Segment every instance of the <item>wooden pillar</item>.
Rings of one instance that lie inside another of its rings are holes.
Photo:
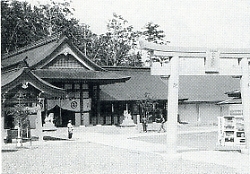
[[[42,127],[45,124],[45,119],[46,119],[46,117],[48,116],[48,99],[46,97],[44,98],[44,102],[43,102],[44,118],[42,117]],[[52,122],[54,122],[52,121]],[[44,120],[43,119],[44,119]]]
[[[63,98],[59,97],[59,125],[62,126],[62,114],[61,103],[62,99]]]
[[[117,124],[115,123],[114,114],[114,106],[112,102],[111,105],[111,125]]]
[[[245,134],[247,146],[248,151],[249,155],[249,165],[250,163],[250,89],[249,76],[248,61],[247,57],[243,57],[245,58],[242,58],[241,63],[242,74],[241,81],[241,94],[243,109],[244,124],[245,130]],[[250,172],[250,164],[249,166],[249,174]]]
[[[83,93],[82,82],[80,85],[80,115],[81,123],[79,124],[83,125],[86,125],[85,122],[83,114]]]
[[[97,96],[97,124],[100,124],[100,108],[101,110],[100,103],[100,86],[98,83],[96,91],[97,90],[96,92],[97,94],[96,98]]]
[[[177,153],[177,124],[178,104],[178,97],[179,77],[179,56],[175,56],[170,59],[171,66],[170,75],[168,83],[168,110],[167,129],[167,151],[169,154],[173,154]]]
[[[5,98],[4,94],[2,94],[1,103],[1,130],[2,134],[1,135],[2,141],[1,141],[3,145],[4,143],[5,129],[4,130],[5,117],[5,113],[4,108],[5,104],[4,104],[6,99]]]
[[[5,116],[3,104],[2,103],[1,114],[2,112],[1,117],[1,130],[2,134],[1,135],[2,139],[1,143],[4,144],[4,140],[5,134],[4,124],[5,120],[4,121]]]
[[[45,116],[45,119],[48,115],[48,103],[47,98],[44,98],[44,103],[43,104]]]

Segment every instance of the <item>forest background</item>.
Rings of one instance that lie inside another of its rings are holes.
[[[1,47],[2,53],[8,53],[12,51],[16,51],[20,48],[29,45],[36,41],[50,36],[54,34],[66,35],[86,56],[99,65],[104,66],[135,66],[139,67],[143,66],[142,55],[138,47],[138,39],[142,38],[147,41],[162,44],[166,44],[170,41],[166,41],[164,31],[160,29],[160,25],[150,22],[147,23],[143,26],[141,31],[135,30],[133,26],[119,14],[113,13],[113,18],[108,20],[106,33],[98,35],[91,31],[91,26],[84,23],[80,23],[78,19],[74,17],[74,13],[75,9],[71,7],[71,2],[66,0],[62,2],[57,2],[51,1],[47,4],[41,4],[33,5],[25,1],[10,0],[1,1]]]

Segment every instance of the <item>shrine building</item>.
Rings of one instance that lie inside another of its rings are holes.
[[[145,93],[155,102],[155,108],[163,110],[167,110],[168,92],[169,78],[153,75],[152,76],[150,68],[142,67],[104,67],[111,72],[125,76],[130,76],[130,79],[124,83],[118,84],[109,84],[101,87],[100,97],[101,103],[101,119],[104,124],[115,124],[123,119],[118,117],[118,119],[115,117],[122,115],[121,111],[128,110],[136,124],[137,114],[141,115],[139,106],[138,105],[138,101],[146,100]],[[180,121],[186,122],[189,124],[215,125],[217,124],[219,116],[223,115],[223,111],[227,109],[227,106],[219,103],[232,100],[231,95],[227,95],[228,91],[240,90],[240,79],[236,78],[231,75],[223,75],[219,76],[214,74],[208,75],[197,75],[194,74],[190,75],[180,75],[178,102],[178,112]],[[154,123],[154,113],[150,111],[150,121]],[[232,101],[239,100],[240,99],[235,99]],[[237,92],[235,95],[239,95]]]
[[[27,110],[32,110],[38,103],[40,106],[43,124],[46,116],[53,112],[53,121],[56,127],[67,126],[68,120],[72,120],[73,125],[77,126],[84,125],[86,126],[90,124],[97,125],[100,121],[100,85],[102,85],[125,82],[131,77],[117,74],[110,72],[94,63],[81,52],[67,37],[63,36],[54,35],[33,43],[25,47],[9,53],[3,54],[1,58],[1,74],[2,116],[2,120],[4,120],[4,128],[9,129],[14,127],[11,113],[11,109],[17,106],[21,106]]]

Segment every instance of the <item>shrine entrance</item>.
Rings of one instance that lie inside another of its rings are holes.
[[[168,78],[168,110],[167,133],[167,152],[170,154],[177,154],[177,126],[178,104],[179,75],[205,75],[209,74],[218,75],[230,75],[241,79],[241,94],[243,109],[243,113],[247,146],[250,155],[250,84],[249,75],[250,49],[218,49],[196,48],[191,48],[171,47],[166,45],[162,45],[141,41],[140,44],[141,48],[150,52],[151,54],[151,74],[156,75],[163,76]],[[181,64],[182,65],[186,63],[182,60],[187,60],[186,68],[180,68]],[[197,65],[201,65],[200,69],[196,69]],[[190,67],[190,64],[195,66]],[[249,164],[250,162],[250,156],[249,158]]]

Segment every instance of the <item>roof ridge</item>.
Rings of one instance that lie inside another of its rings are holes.
[[[2,59],[5,59],[10,57],[24,52],[35,48],[46,44],[54,41],[61,38],[61,32],[59,33],[54,33],[53,35],[44,37],[45,38],[40,39],[29,44],[16,50],[12,51],[11,52],[2,54]]]

